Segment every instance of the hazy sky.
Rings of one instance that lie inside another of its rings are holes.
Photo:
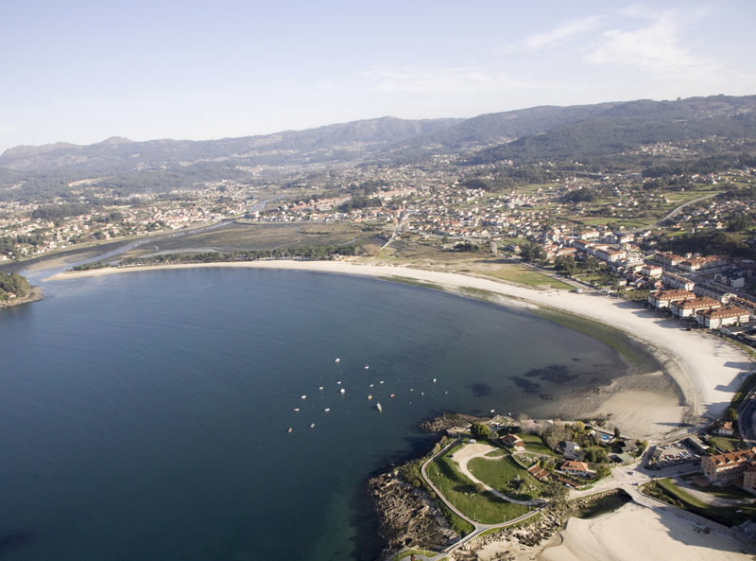
[[[637,4],[610,0],[546,0],[529,2],[502,0],[410,0],[373,2],[320,0],[7,0],[0,3],[0,151],[12,146],[66,141],[85,145],[116,135],[138,140],[161,138],[203,139],[252,135],[390,115],[403,118],[464,117],[547,104],[566,105],[647,98],[666,99],[723,93],[733,95],[756,94],[756,2],[752,0],[655,0]]]

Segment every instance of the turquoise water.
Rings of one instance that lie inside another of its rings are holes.
[[[368,476],[388,464],[427,449],[433,437],[416,429],[419,422],[444,411],[546,413],[559,402],[543,402],[538,394],[561,395],[568,389],[524,374],[534,369],[561,364],[574,376],[570,391],[604,382],[624,372],[616,353],[594,340],[525,313],[419,288],[380,281],[313,273],[221,268],[144,272],[50,283],[45,301],[0,312],[2,366],[0,373],[0,556],[4,561],[67,559],[89,561],[308,559],[312,561],[374,559],[381,549],[365,488]],[[535,393],[526,393],[512,377],[524,377],[542,384]]]

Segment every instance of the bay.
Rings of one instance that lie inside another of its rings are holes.
[[[45,301],[0,312],[0,454],[0,556],[5,560],[253,560],[275,558],[319,560],[375,559],[381,548],[365,487],[368,476],[390,463],[426,450],[434,437],[418,430],[418,422],[446,411],[548,414],[557,404],[540,399],[601,385],[626,372],[616,352],[595,340],[532,315],[523,309],[506,308],[421,288],[353,277],[288,271],[220,268],[150,271],[47,283]],[[556,365],[571,375],[568,386],[526,374]],[[526,393],[522,379],[540,384]]]

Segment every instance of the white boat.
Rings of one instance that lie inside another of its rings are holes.
[[[287,432],[290,433],[294,432],[293,431],[293,428],[291,427],[289,427]]]
[[[372,395],[368,395],[367,399],[370,400],[374,399],[373,398],[373,396]]]
[[[369,369],[369,365],[365,365],[364,369],[366,370]]]
[[[294,408],[293,410],[294,412],[298,412],[301,410],[298,408]]]
[[[376,405],[376,409],[377,408],[379,412],[382,412],[382,406],[379,401],[378,403],[377,401]]]
[[[343,388],[341,388],[340,391],[341,394],[345,394],[346,392],[347,391]]]
[[[340,358],[336,358],[335,361],[336,363],[340,363]]]
[[[302,395],[301,398],[303,400],[307,399],[307,396],[306,395]]]
[[[327,413],[330,412],[330,408],[325,408],[324,411],[325,412]]]
[[[315,427],[315,423],[311,423],[310,426],[310,428],[314,428]]]
[[[323,385],[322,387],[321,385],[318,389],[321,391],[325,390],[324,389]]]

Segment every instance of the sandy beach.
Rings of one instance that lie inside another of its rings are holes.
[[[150,271],[166,268],[223,267],[244,267],[297,270],[391,279],[398,278],[429,283],[457,293],[468,288],[499,295],[498,304],[516,306],[536,305],[566,312],[620,329],[649,349],[657,357],[679,388],[686,403],[678,404],[667,395],[659,395],[659,386],[664,383],[661,373],[621,379],[599,396],[585,396],[579,411],[565,411],[565,418],[569,414],[585,416],[612,412],[612,421],[623,428],[624,432],[640,438],[659,438],[675,429],[682,420],[696,422],[717,417],[726,409],[746,372],[752,369],[752,362],[743,352],[721,339],[703,332],[685,330],[675,321],[660,318],[652,311],[639,308],[630,302],[604,295],[551,290],[540,290],[489,279],[453,273],[394,266],[360,264],[341,261],[257,261],[252,262],[158,266],[131,268],[110,268],[56,274],[50,280]]]
[[[629,502],[614,513],[591,519],[571,519],[555,541],[561,541],[560,545],[546,548],[539,557],[539,561],[635,561],[639,559],[650,561],[740,561],[753,560],[754,556],[744,552],[733,541],[714,532],[706,534],[699,528],[669,512],[652,511]]]

